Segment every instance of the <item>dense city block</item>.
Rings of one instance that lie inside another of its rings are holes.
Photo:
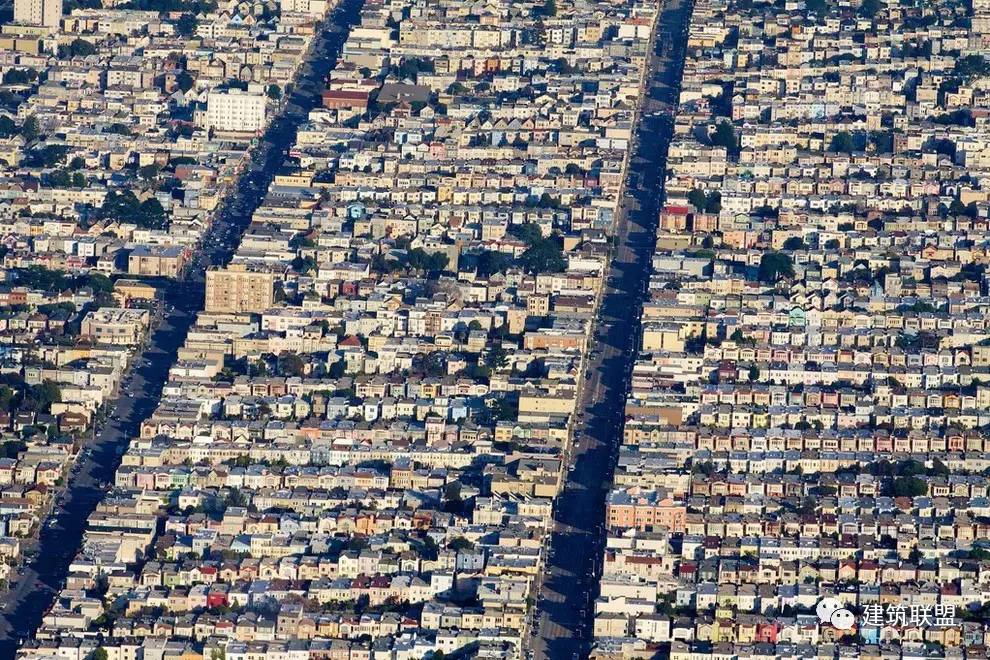
[[[990,533],[987,449],[990,349],[986,264],[989,60],[985,58],[990,11],[986,2],[775,2],[697,0],[685,39],[687,52],[665,175],[665,196],[636,360],[626,401],[622,445],[604,520],[608,536],[593,621],[597,658],[983,658],[986,644]],[[832,600],[849,615],[836,619],[819,605]]]

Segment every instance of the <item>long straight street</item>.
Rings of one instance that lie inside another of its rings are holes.
[[[605,498],[611,483],[621,437],[625,396],[639,332],[639,312],[648,284],[671,125],[669,117],[656,111],[677,101],[690,7],[688,0],[672,0],[663,5],[646,78],[639,126],[631,148],[626,189],[617,223],[617,240],[591,344],[592,349],[583,386],[568,475],[555,506],[555,525],[540,587],[529,650],[533,658],[567,659],[587,656],[591,649],[593,609],[603,557]]]
[[[109,487],[129,440],[138,434],[141,422],[154,411],[170,368],[198,311],[202,308],[204,271],[210,264],[227,262],[296,136],[296,129],[320,99],[319,95],[329,70],[338,56],[350,27],[358,18],[362,0],[344,0],[328,21],[312,49],[308,63],[303,64],[297,84],[285,102],[283,113],[273,121],[256,151],[250,167],[242,175],[232,196],[225,202],[183,282],[164,280],[155,282],[163,293],[166,310],[144,353],[135,357],[135,366],[126,376],[120,397],[114,402],[113,416],[81,454],[51,518],[43,525],[36,551],[16,577],[10,591],[3,595],[4,610],[0,620],[0,658],[12,658],[21,640],[33,634],[67,576],[69,564],[80,548],[87,519]]]

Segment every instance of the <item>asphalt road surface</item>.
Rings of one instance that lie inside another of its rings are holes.
[[[621,438],[624,405],[639,329],[639,317],[649,278],[671,126],[669,117],[656,112],[677,100],[690,7],[688,0],[672,0],[663,4],[645,83],[638,130],[631,149],[627,185],[617,219],[617,245],[613,255],[594,333],[579,405],[567,477],[555,506],[555,522],[541,578],[536,587],[537,600],[528,641],[527,657],[556,660],[588,657],[592,647],[593,604],[596,597],[603,555],[605,499],[611,483]]]
[[[12,581],[11,588],[0,596],[0,658],[13,658],[21,640],[32,635],[63,584],[71,561],[81,546],[87,519],[109,487],[130,438],[137,436],[141,423],[156,407],[170,367],[198,311],[202,308],[204,292],[204,271],[210,264],[226,264],[296,136],[296,129],[319,100],[328,71],[335,62],[351,25],[357,21],[363,0],[344,0],[328,21],[312,49],[293,92],[286,98],[282,115],[274,120],[253,154],[252,160],[221,210],[187,272],[184,281],[152,280],[163,292],[166,306],[143,354],[137,356],[113,406],[110,418],[86,445],[50,517],[45,522],[36,544],[31,544],[31,555]]]

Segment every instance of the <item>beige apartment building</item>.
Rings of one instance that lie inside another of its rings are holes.
[[[206,126],[219,131],[242,132],[258,132],[264,127],[266,120],[266,98],[258,94],[253,94],[239,90],[232,90],[225,92],[212,91],[207,98]]]
[[[206,272],[205,311],[234,313],[245,312],[261,312],[271,307],[274,301],[274,285],[277,275],[269,270],[251,268],[243,264],[231,264],[227,269],[214,268]]]
[[[150,324],[150,314],[148,310],[138,309],[101,308],[88,313],[81,325],[81,335],[101,344],[107,344],[129,346],[140,343]]]
[[[178,277],[190,253],[187,248],[179,246],[140,246],[131,252],[128,258],[128,274],[137,276],[156,277]]]
[[[53,28],[58,26],[62,16],[63,8],[62,0],[14,0],[14,22],[23,25],[48,27]]]

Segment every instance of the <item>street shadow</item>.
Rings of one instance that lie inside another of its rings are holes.
[[[553,628],[549,633],[538,633],[545,645],[543,657],[558,660],[586,657],[592,651],[594,607],[604,555],[606,499],[612,481],[622,438],[626,385],[630,380],[641,320],[641,305],[647,296],[666,166],[666,149],[674,126],[669,116],[643,117],[639,143],[630,160],[631,180],[639,185],[629,191],[627,223],[613,256],[607,291],[601,303],[603,319],[596,326],[594,348],[609,348],[596,373],[604,388],[604,397],[586,406],[584,420],[575,430],[594,441],[577,458],[557,501],[554,521],[567,527],[550,538],[551,555],[546,564],[543,593],[554,597],[541,599],[538,604]],[[665,85],[649,84],[648,98],[667,103],[676,103],[681,69],[676,57],[687,47],[681,35],[690,12],[690,3],[666,4],[660,20],[664,38],[676,38],[678,45],[654,76]]]

